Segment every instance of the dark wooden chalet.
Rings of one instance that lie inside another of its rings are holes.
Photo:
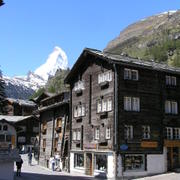
[[[40,149],[39,164],[49,168],[52,168],[52,160],[55,159],[56,163],[56,168],[57,170],[64,169],[68,170],[68,152],[69,130],[69,92],[65,92],[49,97],[45,98],[40,101],[41,106],[39,107],[40,121]]]
[[[180,132],[179,99],[180,93],[179,89],[180,73],[180,69],[170,67],[165,64],[160,64],[153,61],[145,61],[103,52],[93,49],[85,49],[80,56],[65,80],[70,86],[71,101],[70,106],[71,132],[70,167],[71,171],[80,171],[90,175],[94,175],[101,174],[109,177],[124,176],[135,176],[152,174],[165,172],[167,170],[166,161],[169,168],[180,166]],[[177,163],[172,159],[176,155]]]

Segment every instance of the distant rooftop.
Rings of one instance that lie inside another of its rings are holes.
[[[14,122],[18,122],[29,118],[32,116],[12,116],[4,115],[0,115],[0,121],[5,120],[9,122],[16,123]]]
[[[6,98],[7,100],[13,103],[16,103],[20,105],[29,106],[36,106],[36,105],[33,101],[18,99],[10,98]]]

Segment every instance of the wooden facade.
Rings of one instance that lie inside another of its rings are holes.
[[[67,168],[68,168],[68,152],[69,130],[69,119],[68,115],[69,111],[69,92],[65,92],[63,93],[42,99],[40,103],[41,105],[38,111],[39,111],[40,117],[40,147],[39,164],[49,168],[52,168],[51,163],[51,159],[55,158],[57,165],[57,169],[61,170]]]
[[[79,167],[83,169],[82,172],[91,175],[104,174],[110,177],[123,176],[146,175],[156,173],[161,173],[167,171],[166,160],[171,168],[180,166],[179,161],[175,162],[174,157],[180,159],[180,151],[179,147],[180,137],[180,126],[179,121],[180,117],[179,100],[180,93],[179,89],[180,73],[180,69],[169,67],[164,64],[159,64],[152,61],[147,62],[127,57],[105,53],[92,49],[85,49],[82,53],[69,74],[66,78],[65,82],[70,84],[71,90],[70,116],[71,122],[71,140],[70,159],[72,171],[79,171]],[[106,108],[100,112],[98,111],[105,105],[97,103],[102,100],[103,104],[107,99],[111,99],[112,105],[109,112]],[[158,168],[153,162],[155,158],[158,158],[162,168]],[[101,74],[111,73],[111,79],[109,79]],[[108,165],[103,166],[99,161],[99,158]],[[111,136],[107,138],[107,133]]]

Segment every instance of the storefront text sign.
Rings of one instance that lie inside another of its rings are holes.
[[[120,147],[120,149],[124,151],[128,149],[128,146],[126,144],[122,144]]]
[[[180,141],[176,140],[165,140],[164,143],[165,146],[168,147],[180,147]]]
[[[96,149],[97,145],[95,144],[85,144],[84,147],[86,149]]]
[[[141,143],[141,147],[146,148],[156,148],[158,146],[158,142],[154,141],[142,141]]]

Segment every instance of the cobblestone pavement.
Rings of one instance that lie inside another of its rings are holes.
[[[52,171],[48,169],[42,167],[38,165],[37,166],[37,162],[33,160],[31,167],[29,164],[28,166],[27,155],[22,155],[23,163],[21,177],[17,177],[15,173],[15,180],[77,180],[91,180],[94,178],[86,176],[85,176],[78,174],[71,174],[62,172],[58,172]],[[16,165],[15,167],[15,171],[16,173]]]

